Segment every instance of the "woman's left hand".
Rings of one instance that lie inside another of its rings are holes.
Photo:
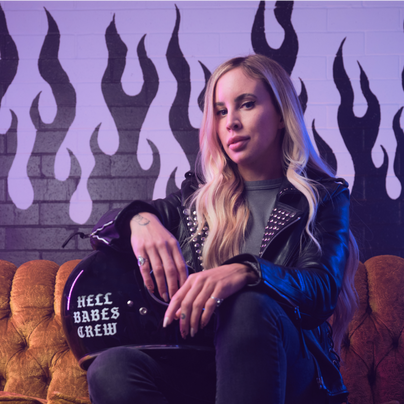
[[[254,282],[257,278],[257,274],[248,265],[237,263],[225,265],[200,272],[191,274],[181,288],[174,295],[165,313],[164,328],[168,325],[175,319],[180,319],[180,329],[183,339],[189,334],[193,337],[197,333],[198,329],[206,326],[217,306],[217,299],[224,299],[237,292],[249,283]]]

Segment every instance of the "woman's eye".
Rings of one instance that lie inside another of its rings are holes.
[[[221,110],[220,110],[216,112],[216,115],[219,116],[225,116],[227,114],[227,110],[223,110],[225,109]]]
[[[250,109],[254,107],[255,106],[255,102],[253,101],[249,101],[245,103],[241,106],[247,109]]]

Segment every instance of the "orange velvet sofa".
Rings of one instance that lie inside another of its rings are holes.
[[[90,404],[85,372],[80,369],[66,342],[61,323],[60,303],[65,281],[79,260],[70,261],[60,266],[51,261],[41,260],[31,261],[17,267],[9,262],[0,260],[0,403],[4,402],[16,404],[71,404]],[[351,404],[404,404],[404,259],[392,256],[380,256],[372,258],[359,266],[355,281],[360,301],[359,307],[351,323],[341,351],[342,369],[346,385],[350,391],[349,400]]]

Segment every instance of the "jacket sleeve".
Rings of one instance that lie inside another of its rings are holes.
[[[305,236],[303,244],[297,256],[289,266],[277,265],[257,256],[246,254],[239,255],[226,262],[249,262],[252,267],[261,273],[260,280],[256,286],[262,288],[280,302],[300,322],[303,328],[310,329],[317,327],[331,316],[335,308],[342,285],[345,267],[349,252],[349,192],[346,188],[329,196],[319,205],[315,222],[315,236],[322,249],[320,254],[314,243]]]
[[[131,251],[130,236],[130,220],[137,214],[143,212],[148,212],[156,215],[164,226],[173,233],[178,226],[180,218],[179,219],[178,208],[181,202],[181,196],[179,191],[163,199],[159,199],[149,203],[139,200],[135,200],[122,209],[116,209],[109,211],[101,217],[90,235],[90,239],[93,249],[101,249],[106,247],[110,247],[119,251]]]

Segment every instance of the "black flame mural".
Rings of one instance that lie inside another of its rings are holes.
[[[105,38],[108,51],[108,64],[102,80],[102,92],[107,106],[114,120],[119,136],[119,147],[116,153],[111,156],[105,155],[98,146],[97,137],[99,126],[95,129],[91,139],[91,149],[96,161],[94,169],[88,183],[89,190],[92,200],[103,200],[110,201],[137,198],[147,200],[151,199],[154,185],[160,171],[160,156],[156,147],[149,139],[148,142],[153,152],[153,161],[151,167],[147,170],[143,170],[140,165],[137,156],[140,131],[151,104],[157,93],[159,85],[159,79],[155,66],[146,53],[144,35],[137,46],[137,52],[143,76],[143,84],[139,94],[131,96],[124,92],[121,81],[126,63],[127,47],[116,30],[115,17],[106,30]],[[104,179],[107,174],[109,180]]]
[[[342,52],[345,39],[337,52],[333,68],[334,80],[341,97],[341,103],[338,109],[338,123],[342,137],[347,148],[352,157],[355,171],[355,180],[352,193],[351,225],[358,239],[362,255],[367,258],[375,255],[384,254],[389,251],[393,254],[398,252],[404,244],[404,235],[403,226],[400,222],[400,204],[402,205],[404,197],[404,177],[400,163],[404,155],[404,141],[403,132],[399,125],[399,118],[402,112],[402,108],[397,112],[392,125],[398,145],[394,165],[394,171],[402,186],[401,194],[397,200],[390,199],[386,191],[386,181],[388,165],[388,155],[383,147],[384,161],[380,168],[376,168],[371,157],[371,153],[377,139],[381,119],[380,106],[377,98],[370,89],[368,78],[359,62],[361,88],[368,105],[366,112],[362,117],[356,117],[353,112],[353,104],[354,96],[352,86],[344,68]]]
[[[15,43],[12,37],[10,36],[4,12],[0,4],[0,7],[0,82],[0,108],[3,99],[10,85],[13,81],[16,75],[19,61],[18,51]],[[16,153],[17,147],[17,135],[18,119],[15,113],[11,109],[12,121],[10,127],[6,133],[2,136],[0,136],[0,168],[2,173],[8,173],[12,164],[13,159]]]
[[[279,63],[286,71],[290,76],[297,60],[298,48],[298,40],[297,35],[292,24],[291,19],[293,8],[293,2],[289,1],[276,1],[274,13],[276,19],[285,32],[284,41],[278,49],[274,49],[269,46],[266,39],[265,28],[265,1],[261,1],[258,8],[252,28],[251,37],[252,45],[255,53],[264,55],[271,58]],[[304,112],[307,107],[308,95],[303,81],[300,79],[302,89],[299,98]]]
[[[41,76],[50,87],[58,110],[52,123],[43,122],[39,110],[39,101],[41,93],[36,96],[31,105],[30,114],[32,122],[37,132],[33,150],[28,164],[33,166],[40,155],[42,159],[42,171],[33,170],[28,173],[34,189],[34,200],[60,199],[69,200],[76,189],[81,176],[80,166],[74,154],[69,150],[71,161],[70,177],[65,181],[58,181],[55,177],[54,167],[56,155],[76,115],[76,93],[66,73],[62,67],[58,58],[60,43],[60,34],[57,24],[49,12],[45,8],[48,24],[48,30],[38,59],[38,69]],[[40,179],[47,181],[37,181]]]
[[[177,82],[177,92],[169,113],[169,121],[170,127],[175,138],[182,148],[188,159],[190,167],[194,167],[199,147],[199,142],[198,138],[199,128],[192,127],[189,118],[188,111],[191,89],[190,72],[190,68],[180,48],[178,35],[180,23],[180,12],[176,5],[176,22],[168,47],[166,55],[169,67]],[[171,175],[167,190],[168,194],[177,190],[174,179],[175,175],[175,170]],[[205,82],[207,82],[211,74],[207,68],[203,63],[199,62],[204,72]],[[198,98],[198,103],[202,109],[205,89],[204,88]]]
[[[98,136],[102,121],[93,129],[90,144],[95,163],[87,184],[92,202],[111,207],[136,198],[150,200],[161,168],[160,151],[152,141],[147,140],[153,154],[151,166],[146,170],[141,167],[138,158],[139,137],[147,115],[159,90],[159,73],[147,53],[145,41],[146,32],[137,44],[125,43],[118,32],[114,16],[105,32],[105,43],[108,54],[107,66],[100,84],[105,103],[114,122],[119,136],[119,149],[111,156],[104,153],[98,145]],[[402,215],[404,211],[404,133],[400,123],[403,107],[398,110],[392,121],[392,127],[397,143],[393,171],[402,185],[401,195],[393,201],[386,192],[388,156],[382,146],[384,160],[380,168],[374,165],[371,154],[379,133],[381,118],[381,108],[376,94],[372,92],[368,77],[359,63],[361,89],[367,103],[366,113],[360,118],[353,113],[354,97],[352,85],[344,67],[343,49],[345,38],[336,52],[333,68],[333,79],[341,98],[337,117],[340,134],[352,158],[355,171],[355,180],[352,191],[351,225],[360,245],[362,261],[377,254],[392,254],[404,256],[404,236]],[[50,86],[57,108],[53,122],[47,124],[42,120],[39,106],[40,92],[32,101],[30,116],[36,130],[35,143],[28,164],[28,176],[34,190],[34,205],[53,198],[68,202],[82,179],[81,167],[75,155],[70,151],[70,174],[65,181],[56,180],[54,169],[56,156],[76,116],[77,101],[75,89],[59,60],[60,34],[57,23],[49,11],[45,10],[48,26],[38,61],[38,71],[45,82]],[[168,119],[171,132],[185,154],[190,166],[194,166],[198,148],[198,128],[193,127],[188,116],[191,93],[191,69],[180,47],[179,32],[181,21],[180,7],[175,6],[176,20],[166,52],[167,64],[177,84],[174,100],[170,108]],[[279,1],[275,3],[274,16],[286,35],[279,49],[270,48],[265,29],[265,1],[260,1],[251,25],[251,44],[254,52],[266,55],[278,61],[292,75],[299,51],[299,39],[292,23],[293,1]],[[0,103],[17,73],[19,60],[17,47],[7,28],[6,16],[0,6]],[[11,124],[6,133],[0,135],[0,192],[7,194],[7,178],[17,150],[18,116],[11,110]],[[141,90],[137,95],[128,95],[123,88],[122,79],[127,63],[128,46],[137,46],[137,55],[143,78]],[[334,170],[338,169],[334,152],[317,130],[313,119],[311,127],[316,144],[321,155]],[[51,224],[52,229],[62,229],[63,235],[80,228],[65,211],[59,215],[65,219]],[[301,78],[300,101],[305,112],[310,97]],[[16,237],[4,245],[3,250],[19,250],[20,239]],[[167,185],[167,193],[177,190],[174,170]],[[79,256],[77,243],[70,247],[73,259],[87,254],[86,247]],[[211,74],[203,61],[199,61],[206,83]],[[10,198],[2,200],[0,194],[0,207],[12,205]],[[94,216],[81,228],[88,231],[94,223]],[[203,111],[204,88],[198,98],[198,104]],[[14,215],[29,216],[14,206]],[[404,91],[404,69],[401,83]],[[61,208],[68,210],[66,202]],[[42,231],[48,231],[44,225]]]

